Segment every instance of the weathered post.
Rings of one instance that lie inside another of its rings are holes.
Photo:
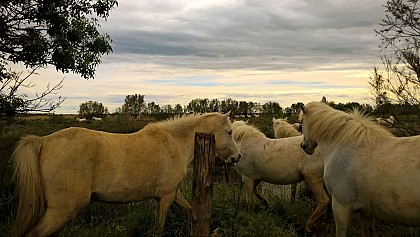
[[[194,157],[193,186],[192,211],[192,219],[190,236],[210,236],[210,230],[212,211],[213,175],[214,171],[216,154],[215,149],[215,138],[214,134],[206,133],[196,133],[195,136]]]

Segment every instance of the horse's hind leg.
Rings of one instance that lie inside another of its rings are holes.
[[[261,182],[261,180],[256,180],[254,181],[254,185],[253,189],[254,193],[259,200],[261,201],[264,206],[268,206],[268,202],[258,191],[257,187]]]
[[[297,189],[297,183],[293,183],[295,184],[291,184],[291,202],[293,202],[294,204],[296,195]]]
[[[69,218],[65,212],[64,214],[61,210],[54,208],[47,208],[44,214],[41,218],[37,225],[35,226],[34,230],[29,233],[28,236],[33,237],[52,236],[56,236],[58,235],[58,231],[64,226],[69,219]]]
[[[60,200],[60,202],[55,202],[55,197],[48,201],[48,205],[45,212],[36,225],[34,229],[28,236],[47,236],[58,235],[58,231],[66,224],[68,220],[75,217],[79,213],[81,209],[89,204],[90,200],[88,196],[86,196],[83,198],[71,195],[72,196]],[[64,203],[63,200],[67,200]]]
[[[181,207],[182,207],[187,214],[190,219],[192,216],[192,208],[190,204],[185,198],[179,190],[177,190],[177,191],[174,202]]]
[[[306,230],[307,232],[311,232],[316,219],[320,216],[321,216],[324,209],[326,209],[330,201],[330,199],[324,188],[323,182],[323,178],[322,177],[318,177],[314,175],[310,175],[306,174],[305,179],[308,185],[312,192],[317,205],[316,208],[308,219],[306,225]]]
[[[372,217],[367,216],[360,214],[362,230],[362,236],[367,236],[372,237],[376,236],[375,225],[375,219]]]
[[[176,196],[176,191],[165,196],[161,196],[158,201],[158,205],[155,230],[155,235],[160,237],[163,233],[164,227],[165,224],[168,211],[171,205],[174,201]]]

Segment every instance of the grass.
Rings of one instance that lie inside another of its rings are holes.
[[[268,196],[269,207],[260,206],[253,212],[247,212],[240,178],[232,166],[227,168],[228,178],[222,171],[224,166],[219,166],[213,193],[211,230],[215,232],[215,236],[230,236],[234,237],[251,236],[304,236],[304,225],[315,205],[308,199],[298,199],[294,204],[289,201],[289,192],[274,197]],[[11,169],[10,157],[14,147],[19,138],[27,134],[46,135],[66,127],[75,126],[81,126],[97,130],[119,133],[130,133],[141,129],[148,121],[138,121],[123,117],[109,117],[101,122],[79,123],[72,119],[57,115],[47,118],[22,120],[12,125],[2,125],[0,131],[0,236],[7,235],[13,220],[16,207],[14,196],[14,186],[11,180]],[[114,204],[92,203],[87,207],[74,219],[68,222],[60,232],[60,236],[70,237],[77,236],[83,237],[108,236],[153,236],[157,204],[153,199],[139,202],[126,204]],[[173,205],[168,214],[164,236],[189,236],[190,221],[181,208]],[[377,223],[377,233],[383,237],[400,236],[405,237],[420,236],[420,228],[413,228]],[[335,232],[335,227],[331,216],[323,215],[317,223],[318,236],[333,236]],[[250,122],[260,128],[267,136],[272,137],[271,117],[263,117],[261,118],[252,118]],[[192,200],[192,186],[190,173],[181,186],[181,191],[188,200]],[[360,223],[357,213],[352,217],[352,224],[349,230],[349,236],[360,236]]]

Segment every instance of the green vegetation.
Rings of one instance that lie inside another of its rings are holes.
[[[288,192],[276,197],[269,197],[269,207],[260,206],[253,212],[249,213],[246,207],[240,177],[231,165],[226,170],[222,165],[218,165],[213,194],[213,207],[212,230],[221,236],[304,236],[304,223],[314,207],[313,202],[305,198],[298,198],[294,204],[290,202]],[[7,234],[13,221],[16,206],[14,197],[15,189],[11,179],[11,170],[10,157],[14,147],[19,138],[27,134],[46,135],[66,127],[75,126],[82,126],[92,129],[118,133],[129,133],[139,130],[149,122],[155,121],[155,119],[143,120],[133,120],[130,115],[107,116],[103,121],[95,121],[84,123],[80,123],[75,120],[76,116],[52,115],[54,116],[29,116],[19,119],[13,124],[5,125],[0,128],[0,198],[0,233]],[[122,204],[114,204],[92,203],[62,229],[59,236],[152,236],[155,223],[156,204],[155,200],[147,200],[136,203]],[[168,215],[165,231],[165,236],[189,236],[190,221],[181,208],[173,205]],[[381,236],[420,236],[420,228],[412,228],[389,225],[378,223],[377,233]],[[323,215],[318,222],[316,228],[320,236],[333,236],[335,229],[333,221],[331,216]],[[254,117],[250,118],[250,122],[261,129],[267,136],[272,137],[271,116]],[[180,187],[182,192],[188,200],[192,200],[192,194],[191,173]],[[360,223],[357,214],[354,214],[349,236],[360,236]]]

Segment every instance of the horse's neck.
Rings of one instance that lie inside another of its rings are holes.
[[[168,128],[168,131],[174,139],[174,141],[172,142],[178,143],[178,149],[182,152],[185,157],[184,158],[188,166],[191,163],[194,157],[194,146],[195,134],[199,129],[198,123],[194,125],[181,125],[176,127],[172,127]]]

